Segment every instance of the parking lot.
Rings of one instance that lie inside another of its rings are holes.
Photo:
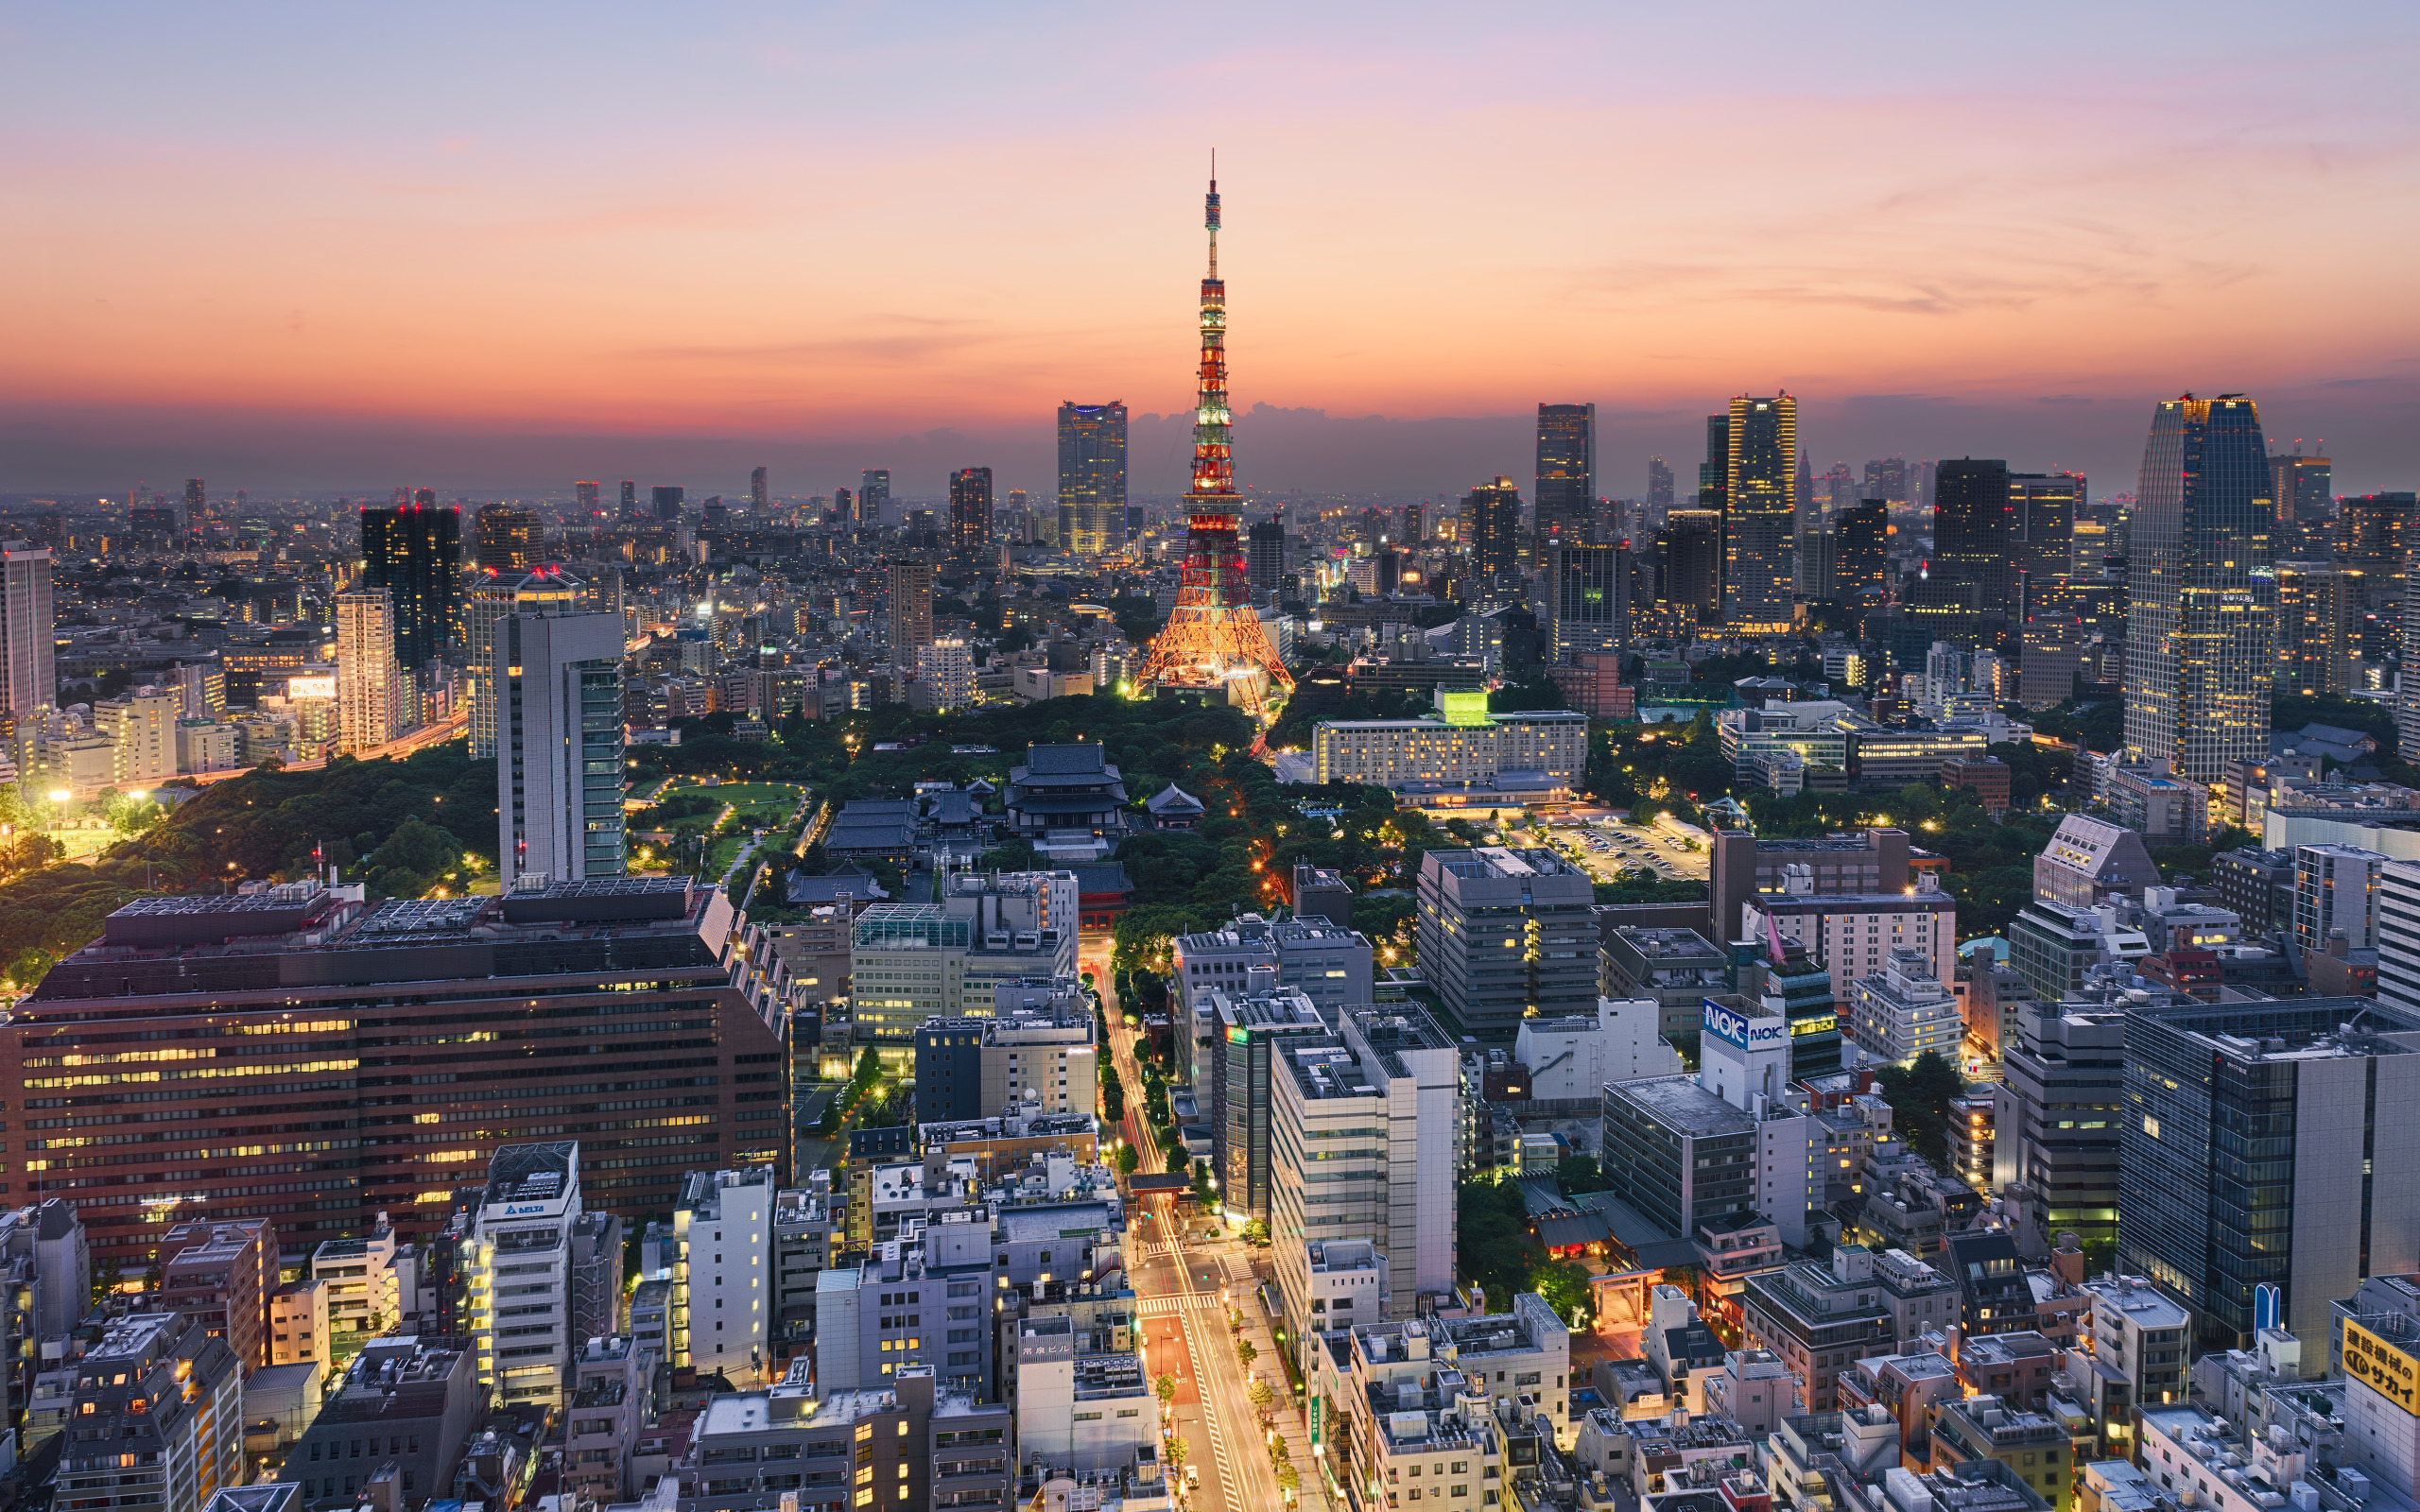
[[[1620,871],[1646,871],[1665,880],[1703,880],[1708,874],[1709,858],[1704,849],[1685,849],[1685,836],[1668,825],[1639,827],[1616,823],[1607,817],[1574,815],[1548,820],[1549,832],[1557,847],[1599,880],[1613,881]]]

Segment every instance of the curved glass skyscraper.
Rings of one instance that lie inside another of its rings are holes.
[[[2238,394],[2204,402],[2189,396],[2158,404],[2147,445],[2129,539],[2125,734],[2129,758],[2169,762],[2175,777],[2206,784],[2220,778],[2228,761],[2264,759],[2268,751],[2275,613],[2271,474],[2255,403]]]

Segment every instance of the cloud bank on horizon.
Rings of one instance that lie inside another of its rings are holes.
[[[1704,416],[1732,392],[1798,392],[1816,466],[1875,455],[1995,455],[2131,488],[2152,401],[2187,387],[2254,393],[2273,437],[2326,438],[2342,488],[2409,487],[2420,472],[2420,292],[2401,267],[2416,224],[2412,13],[2380,6],[2336,7],[2298,35],[2248,5],[2173,10],[1734,8],[1723,18],[1543,4],[1504,18],[1430,4],[1158,12],[1100,5],[759,8],[18,9],[0,52],[13,298],[0,303],[0,490],[122,487],[198,472],[270,490],[428,483],[468,490],[563,491],[570,478],[775,468],[780,491],[821,491],[885,464],[917,495],[971,461],[1046,492],[1055,404],[1117,398],[1169,421],[1136,428],[1135,487],[1180,488],[1207,149],[1219,150],[1241,476],[1265,488],[1434,493],[1530,470],[1527,413],[1537,401],[1595,399],[1603,417],[1602,492],[1639,492],[1648,453],[1693,463]]]

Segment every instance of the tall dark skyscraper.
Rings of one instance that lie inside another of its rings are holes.
[[[2018,578],[2016,593],[2021,613],[2030,619],[2036,608],[2047,603],[2050,589],[2071,577],[2075,520],[2089,506],[2086,479],[2072,472],[2012,474],[2010,480],[2014,569]]]
[[[475,517],[476,562],[480,568],[513,576],[514,582],[527,576],[536,564],[538,531],[536,515],[531,511],[495,502],[482,507]]]
[[[184,482],[184,517],[187,529],[197,531],[201,530],[209,519],[205,479],[190,478]]]
[[[1648,463],[1647,507],[1649,511],[1648,524],[1659,524],[1672,507],[1674,500],[1674,475],[1670,468],[1659,455],[1651,456]]]
[[[636,492],[637,486],[634,480],[626,479],[620,482],[620,510],[623,517],[628,518],[635,517],[637,512]]]
[[[2156,405],[2129,532],[2125,746],[2130,756],[2169,762],[2176,777],[2204,784],[2218,780],[2226,762],[2267,757],[2274,650],[2271,474],[2255,403],[2238,394],[2204,402],[2188,396]]]
[[[2304,455],[2297,441],[2294,452],[2271,456],[2273,500],[2279,523],[2308,522],[2325,518],[2332,501],[2332,463],[2325,455]]]
[[[2016,577],[2012,556],[2014,538],[2010,472],[2004,460],[1962,458],[1942,461],[1938,472],[1931,576],[1976,583],[1980,589],[1979,606],[1983,613],[2014,619],[2014,593]]]
[[[1586,543],[1594,504],[1594,404],[1539,404],[1536,428],[1535,561],[1543,570],[1547,552],[1557,545]]]
[[[1267,606],[1282,593],[1286,570],[1286,532],[1281,515],[1249,526],[1247,541],[1247,574],[1253,599],[1256,605]]]
[[[1699,465],[1696,507],[1721,512],[1729,473],[1730,417],[1725,414],[1706,417],[1706,458]]]
[[[414,505],[399,508],[364,509],[361,514],[364,575],[361,586],[388,591],[393,609],[395,656],[404,668],[417,668],[460,638],[459,563],[459,511]]]
[[[1122,401],[1092,405],[1064,401],[1058,410],[1058,496],[1060,550],[1086,558],[1120,552],[1132,544],[1128,525],[1128,411]]]
[[[1518,541],[1520,500],[1516,485],[1500,474],[1491,483],[1479,485],[1461,500],[1461,537],[1468,553],[1474,597],[1506,593],[1518,585]]]
[[[833,497],[833,521],[843,525],[852,524],[855,518],[853,514],[854,501],[852,490],[845,488],[836,488]]]
[[[1795,398],[1785,394],[1768,398],[1738,396],[1732,400],[1726,451],[1727,469],[1722,508],[1724,517],[1723,599],[1725,623],[1732,629],[1753,633],[1785,632],[1793,621],[1793,575],[1788,556],[1794,510],[1792,501],[1797,449]]]
[[[1904,503],[1910,499],[1907,464],[1903,457],[1893,456],[1889,458],[1869,460],[1864,466],[1863,499],[1882,499],[1887,503]]]
[[[1624,650],[1628,641],[1632,564],[1629,547],[1616,545],[1560,545],[1549,549],[1543,569],[1548,576],[1547,612],[1548,656],[1559,664],[1582,652]]]
[[[411,503],[420,508],[436,508],[438,501],[434,489],[424,488],[414,490]]]
[[[953,556],[966,562],[979,561],[991,540],[991,517],[993,502],[993,470],[988,467],[968,467],[954,472],[949,478],[950,549]]]
[[[659,523],[669,523],[680,519],[685,500],[685,489],[681,486],[654,486],[651,490],[653,516]]]
[[[1884,593],[1888,588],[1888,506],[1886,501],[1876,497],[1837,517],[1835,525],[1834,589],[1836,597],[1853,603],[1867,594]]]
[[[752,512],[761,517],[769,507],[769,472],[763,465],[753,468],[751,476],[751,501]]]
[[[1414,502],[1405,505],[1402,509],[1399,541],[1408,545],[1416,545],[1425,540],[1426,514],[1423,503]]]
[[[1815,491],[1810,461],[1803,446],[1799,450],[1797,472],[1793,488],[1793,506],[1796,518],[1794,528],[1802,527],[1813,520],[1815,513]]]
[[[1658,539],[1660,603],[1668,633],[1687,633],[1695,625],[1718,623],[1720,615],[1721,517],[1719,511],[1703,509],[1678,509],[1671,511]]]
[[[871,529],[879,525],[890,500],[891,476],[889,469],[867,469],[861,471],[861,484],[857,498],[857,523]]]
[[[578,508],[584,514],[593,514],[600,504],[601,483],[595,481],[575,482],[576,501]]]

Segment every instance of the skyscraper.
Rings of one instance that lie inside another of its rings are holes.
[[[1123,551],[1130,543],[1126,525],[1128,412],[1122,401],[1092,405],[1064,401],[1058,410],[1058,511],[1060,550],[1086,558]]]
[[[1520,502],[1517,487],[1500,474],[1492,483],[1479,485],[1461,500],[1461,535],[1468,553],[1473,588],[1469,596],[1475,599],[1505,594],[1517,585],[1519,577],[1517,554]]]
[[[385,745],[398,732],[396,713],[401,696],[397,683],[404,674],[397,662],[396,618],[389,591],[381,588],[337,594],[334,601],[337,640],[337,712],[339,752],[354,752]]]
[[[1280,516],[1249,526],[1247,571],[1253,601],[1257,605],[1269,605],[1283,592],[1286,568],[1286,534],[1283,520]]]
[[[685,488],[682,486],[653,486],[650,490],[653,518],[660,523],[677,522],[681,517],[685,500]]]
[[[583,514],[596,513],[600,502],[601,483],[595,481],[575,482],[577,508]]]
[[[490,667],[496,691],[499,868],[503,892],[510,898],[526,877],[557,883],[624,875],[622,687],[623,625],[620,615],[579,612],[582,586],[555,569],[543,569],[520,585],[512,610],[496,621]]]
[[[2012,557],[2013,539],[2012,483],[2005,460],[1962,458],[1943,461],[1938,472],[1932,576],[1976,583],[1981,589],[1980,606],[1984,613],[2014,619],[2015,574]]]
[[[1696,507],[1719,512],[1722,509],[1729,471],[1730,418],[1726,414],[1706,417],[1706,456],[1699,466]]]
[[[620,482],[620,512],[626,518],[635,517],[637,512],[635,481],[627,479]]]
[[[751,472],[751,506],[752,513],[761,517],[769,507],[769,472],[766,466],[757,466]]]
[[[2070,579],[2076,519],[2089,505],[2086,480],[2080,474],[2063,472],[2050,473],[2012,473],[2010,479],[2014,566],[2018,578],[2016,595],[2022,613],[2030,616],[2036,608],[2046,604],[2050,588]]]
[[[495,502],[481,507],[475,517],[476,563],[480,568],[518,576],[526,575],[536,562],[537,520],[534,512]],[[594,491],[596,484],[581,486]]]
[[[1426,539],[1426,515],[1423,502],[1407,503],[1403,507],[1399,540],[1405,544],[1415,545]]]
[[[457,508],[437,508],[432,502],[397,508],[365,508],[361,512],[365,587],[387,590],[392,604],[395,655],[405,667],[416,669],[459,639],[459,516]]]
[[[853,491],[845,488],[837,488],[834,492],[832,519],[834,523],[849,525],[855,523]]]
[[[2292,453],[2271,456],[2273,500],[2280,524],[2325,519],[2332,502],[2332,463],[2326,455],[2303,455],[2299,440]]]
[[[1864,466],[1863,499],[1878,499],[1888,503],[1907,503],[1911,496],[1909,489],[1908,469],[1904,457],[1894,456],[1882,459],[1870,459]]]
[[[1543,570],[1548,551],[1558,545],[1586,543],[1594,501],[1594,404],[1539,404],[1536,429],[1535,507],[1535,554],[1531,559]]]
[[[926,561],[900,561],[890,567],[889,612],[891,660],[893,666],[916,666],[918,647],[931,644],[935,636],[932,612],[933,567]]]
[[[198,477],[186,479],[184,489],[184,513],[187,529],[197,531],[202,530],[208,520],[208,507],[205,480]]]
[[[502,576],[499,570],[483,570],[465,589],[463,598],[465,706],[467,720],[468,755],[475,760],[492,760],[496,753],[495,688],[492,664],[495,623],[511,610],[520,579]]]
[[[1786,631],[1792,622],[1792,573],[1787,555],[1793,514],[1792,495],[1797,448],[1795,398],[1785,394],[1769,398],[1737,396],[1732,402],[1725,453],[1723,594],[1725,624],[1737,632],[1775,633]]]
[[[57,697],[52,552],[17,540],[0,543],[0,713],[20,720],[35,710],[54,707]]]
[[[2175,777],[2204,783],[2218,780],[2226,762],[2267,757],[2274,647],[2271,477],[2255,403],[2238,394],[2203,402],[2189,395],[2156,405],[2130,527],[2125,677],[2127,754],[2170,764]]]
[[[1835,524],[1834,596],[1852,603],[1869,593],[1881,593],[1888,589],[1888,505],[1884,499],[1869,499],[1839,518]]]
[[[890,496],[890,472],[887,469],[867,469],[861,471],[861,484],[857,498],[857,522],[862,526],[872,528],[880,525]]]
[[[1670,511],[1658,540],[1660,601],[1667,633],[1682,636],[1693,634],[1697,625],[1719,622],[1720,610],[1721,518],[1718,511],[1705,509],[1677,509]]]
[[[1647,500],[1650,525],[1660,524],[1674,504],[1674,475],[1670,468],[1658,454],[1649,458]]]
[[[1616,545],[1562,545],[1549,548],[1543,568],[1549,577],[1548,610],[1549,657],[1557,663],[1568,663],[1571,658],[1582,652],[1617,652],[1627,648],[1632,563],[1629,547]]]
[[[962,562],[978,561],[990,541],[993,496],[993,470],[988,467],[965,467],[951,473],[949,481],[951,554]]]

